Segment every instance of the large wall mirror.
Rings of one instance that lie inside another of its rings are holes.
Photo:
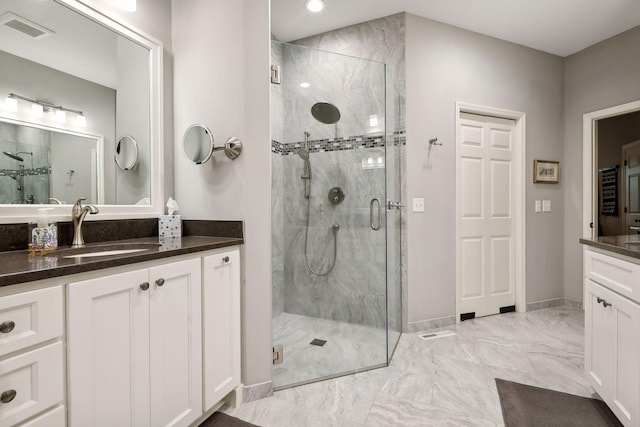
[[[78,197],[85,197],[93,203],[101,205],[101,218],[147,216],[160,213],[163,197],[161,185],[162,133],[162,84],[161,79],[162,47],[159,43],[75,0],[0,0],[0,139],[0,152],[12,154],[23,152],[20,156],[0,155],[0,222],[19,222],[36,210],[34,205],[51,204],[57,216],[68,217],[70,209],[59,204],[73,204]],[[136,168],[120,168],[114,160],[118,143],[126,135],[136,140],[137,155]]]

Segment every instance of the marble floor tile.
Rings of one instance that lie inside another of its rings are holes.
[[[453,331],[456,335],[424,341],[416,334],[402,334],[390,366],[275,392],[273,397],[247,403],[235,410],[224,409],[229,414],[261,426],[307,427],[324,426],[352,427],[475,426],[504,426],[494,378],[499,378],[584,396],[594,397],[595,393],[588,384],[583,370],[584,312],[570,307],[555,307],[528,313],[512,313],[475,319],[445,328]],[[291,370],[290,377],[315,375],[328,367],[322,358],[328,355],[345,368],[372,358],[376,351],[384,351],[377,341],[383,331],[315,319],[306,319],[302,316],[283,316],[279,337],[291,347],[290,356],[296,361],[285,368]],[[314,354],[306,346],[308,338],[319,333],[326,334],[336,345]],[[365,356],[358,355],[360,351],[370,353]],[[350,340],[357,344],[349,346]]]

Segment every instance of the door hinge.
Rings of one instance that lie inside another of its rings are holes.
[[[273,365],[278,365],[283,363],[283,345],[277,345],[273,347]]]
[[[627,160],[624,160],[624,165],[626,168],[627,164]]]
[[[624,207],[624,213],[627,213],[628,210],[627,207]]]
[[[271,69],[270,76],[272,85],[273,84],[281,84],[281,75],[280,66],[275,65],[271,65]]]
[[[594,223],[592,222],[590,222],[589,226],[592,230],[594,227]]]

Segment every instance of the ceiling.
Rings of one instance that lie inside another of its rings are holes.
[[[272,33],[278,40],[286,42],[401,12],[406,12],[564,57],[639,25],[640,21],[640,1],[636,0],[420,0],[324,0],[327,5],[324,11],[316,14],[307,11],[302,0],[271,0]]]

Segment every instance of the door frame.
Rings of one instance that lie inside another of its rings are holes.
[[[460,191],[459,145],[462,134],[461,132],[460,113],[467,113],[515,120],[514,142],[512,163],[514,167],[513,182],[514,203],[515,207],[514,217],[515,283],[514,287],[516,311],[521,312],[526,312],[526,178],[526,113],[522,112],[461,102],[456,102],[455,109],[455,166],[455,177],[456,199],[455,203],[456,221],[455,243],[456,251],[456,294],[455,298],[456,312],[455,317],[456,323],[460,323],[461,291],[461,285],[462,271],[458,261],[460,256],[460,207],[458,201],[458,195]]]
[[[597,130],[598,120],[625,114],[635,112],[640,110],[640,100],[639,100],[583,114],[583,218],[582,237],[586,239],[592,239],[597,238],[598,220],[598,206],[593,202],[597,200],[598,183],[597,178],[598,151]]]

